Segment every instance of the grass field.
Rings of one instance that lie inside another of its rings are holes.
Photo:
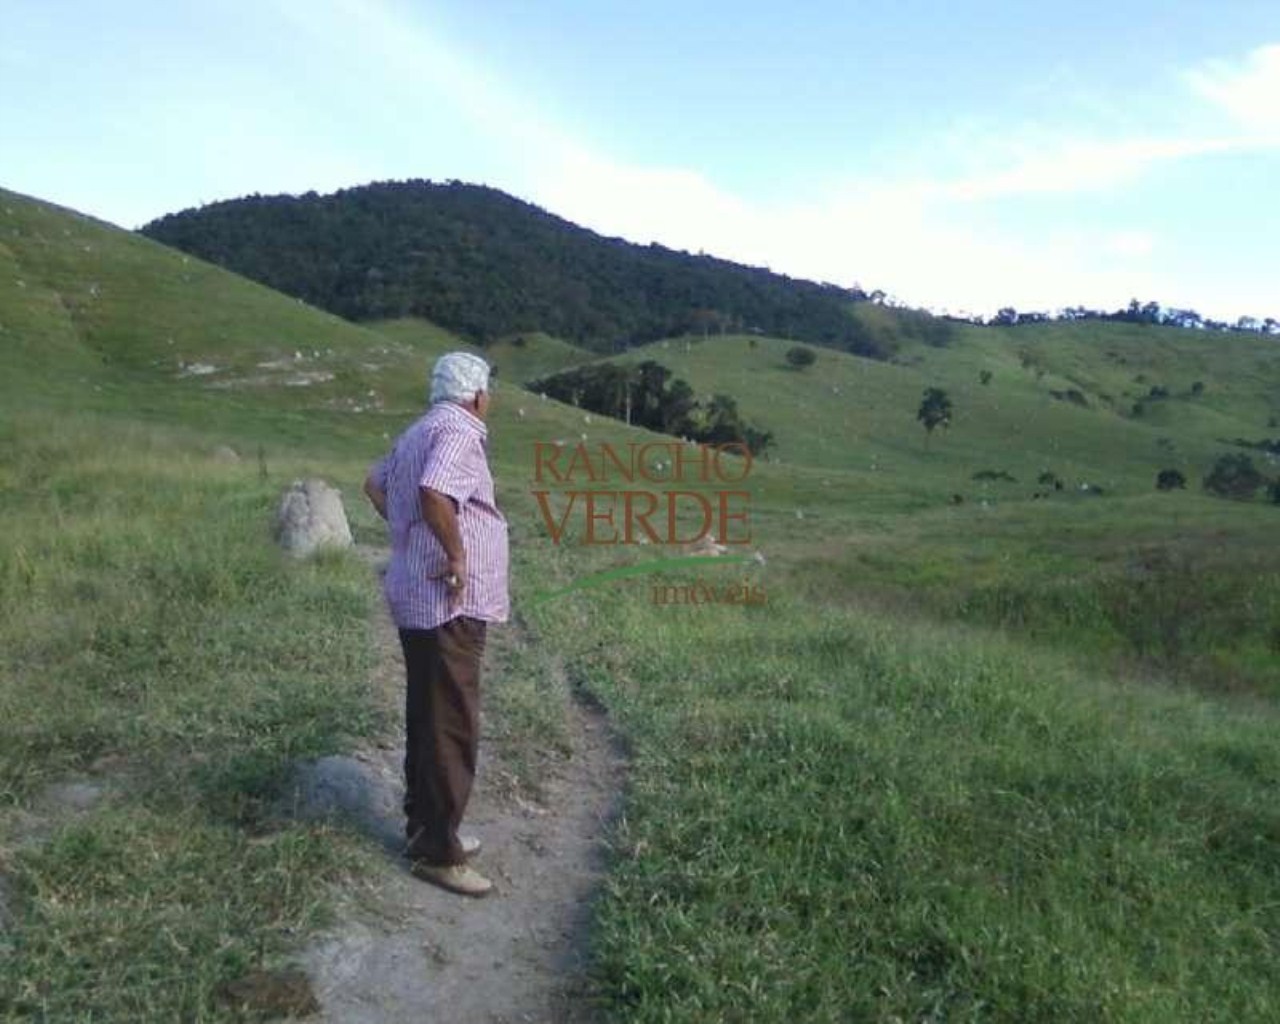
[[[381,334],[411,345],[425,357],[437,356],[451,350],[468,350],[483,355],[495,370],[499,386],[503,383],[522,385],[534,379],[599,357],[569,343],[541,332],[533,332],[497,339],[483,347],[465,342],[456,335],[425,320],[412,318],[373,322],[370,326]]]
[[[598,927],[600,967],[619,1016],[632,1020],[1266,1020],[1276,1012],[1276,818],[1271,797],[1279,770],[1273,713],[1161,688],[1137,688],[1099,678],[1061,655],[980,629],[912,621],[873,610],[828,607],[770,586],[768,608],[703,607],[683,614],[630,593],[595,600],[586,630],[546,623],[555,637],[581,635],[574,669],[618,713],[636,748],[628,810]]]
[[[533,497],[534,443],[656,440],[517,389],[515,382],[578,357],[542,336],[491,354],[503,369],[493,414],[491,459],[512,530],[514,603],[530,650],[490,684],[495,725],[528,743],[557,742],[561,698],[539,669],[553,655],[608,708],[632,749],[631,778],[593,933],[597,981],[615,1020],[1272,1021],[1280,1014],[1280,816],[1273,798],[1280,780],[1280,558],[1273,541],[1279,508],[1200,494],[1198,482],[1230,437],[1266,438],[1280,383],[1275,340],[1116,327],[1051,326],[963,332],[950,349],[905,349],[892,365],[824,351],[807,371],[786,367],[784,340],[737,338],[660,342],[627,358],[658,357],[702,392],[725,391],[779,440],[772,460],[755,462],[749,477],[752,563],[709,564],[533,599],[672,552],[655,547],[580,547],[580,522],[554,545]],[[429,357],[456,341],[430,324],[352,326],[120,231],[0,192],[0,495],[10,527],[0,541],[0,1020],[235,1020],[221,987],[254,968],[283,965],[326,916],[326,886],[374,854],[342,829],[282,819],[272,801],[295,760],[345,749],[386,720],[368,685],[375,586],[363,564],[343,554],[290,565],[271,546],[268,523],[280,489],[296,476],[323,475],[345,490],[358,540],[378,542],[379,524],[355,499],[364,468],[421,407]],[[765,603],[655,601],[655,586],[758,587]],[[926,445],[914,408],[927,385],[947,387],[957,418]],[[87,810],[50,810],[51,785],[89,780],[101,795]],[[1189,491],[1157,494],[1153,475],[1168,464],[1185,469]],[[1032,501],[1045,469],[1068,486]],[[1175,396],[1131,411],[1153,384]],[[1017,482],[973,480],[980,469],[1006,470]],[[1051,397],[1074,387],[1086,406]]]

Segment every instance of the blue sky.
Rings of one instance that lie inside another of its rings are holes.
[[[381,179],[455,179],[490,184],[603,233],[723,256],[803,277],[886,290],[903,301],[936,309],[988,313],[1005,303],[1027,310],[1082,304],[1113,309],[1138,296],[1224,318],[1280,315],[1280,4],[1269,2],[922,2],[595,2],[488,0],[228,0],[212,4],[8,0],[0,43],[0,184],[133,228],[168,211],[250,193],[328,191]]]

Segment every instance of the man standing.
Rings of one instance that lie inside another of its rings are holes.
[[[401,640],[406,670],[405,800],[407,851],[415,875],[457,893],[483,897],[493,884],[465,861],[479,849],[479,840],[457,834],[475,777],[478,744],[480,676],[487,622],[506,622],[509,614],[507,524],[495,501],[494,486],[487,460],[487,414],[491,400],[488,363],[477,356],[457,351],[440,357],[433,368],[429,410],[398,438],[387,456],[370,469],[364,492],[390,527],[392,551],[383,589]]]

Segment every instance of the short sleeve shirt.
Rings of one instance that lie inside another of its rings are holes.
[[[398,438],[389,453],[373,469],[370,475],[387,496],[387,515],[391,536],[391,557],[384,583],[384,592],[395,624],[402,629],[433,629],[459,614],[491,622],[506,622],[509,615],[507,521],[497,506],[487,455],[487,429],[483,421],[461,406],[448,401],[436,403]],[[453,606],[444,580],[436,577],[447,571],[447,555],[421,514],[420,491],[423,486],[448,496],[456,503],[460,534],[466,558],[467,576],[460,603]]]

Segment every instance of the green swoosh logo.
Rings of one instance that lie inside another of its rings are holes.
[[[621,579],[646,575],[664,570],[700,564],[729,565],[760,564],[754,556],[729,557],[723,556],[683,556],[662,559],[604,570],[581,579],[567,587],[552,591],[540,592],[530,596],[524,603],[529,606],[535,606],[551,599],[586,589],[591,589]]]

